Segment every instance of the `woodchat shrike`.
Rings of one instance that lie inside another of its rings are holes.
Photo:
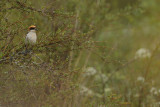
[[[31,25],[29,28],[29,31],[27,35],[26,36],[25,41],[26,51],[25,51],[27,54],[29,47],[32,51],[33,45],[35,45],[37,40],[36,30],[36,26],[35,25]]]
[[[37,39],[36,30],[36,26],[32,25],[29,27],[29,31],[27,35],[26,34],[25,44],[28,45],[34,45],[36,43]]]

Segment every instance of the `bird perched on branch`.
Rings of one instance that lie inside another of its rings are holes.
[[[36,44],[37,39],[36,30],[36,26],[35,25],[31,25],[29,28],[29,31],[27,35],[26,36],[25,40],[26,50],[26,54],[27,52],[29,47],[30,47],[32,51],[32,46]]]
[[[31,25],[29,28],[29,31],[27,35],[26,36],[25,44],[28,45],[28,44],[33,45],[35,44],[37,39],[36,30],[36,26],[35,25]]]

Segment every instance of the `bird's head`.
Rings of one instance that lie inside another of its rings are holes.
[[[34,30],[35,31],[36,30],[36,26],[35,25],[31,25],[29,28],[29,31]]]

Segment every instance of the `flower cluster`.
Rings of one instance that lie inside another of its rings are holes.
[[[139,59],[138,58],[140,59],[145,58],[150,58],[151,57],[151,53],[150,50],[144,48],[140,48],[140,49],[136,51],[135,58],[135,59]]]

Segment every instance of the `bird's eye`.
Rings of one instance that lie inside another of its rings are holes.
[[[30,30],[35,30],[35,28],[31,27]]]

